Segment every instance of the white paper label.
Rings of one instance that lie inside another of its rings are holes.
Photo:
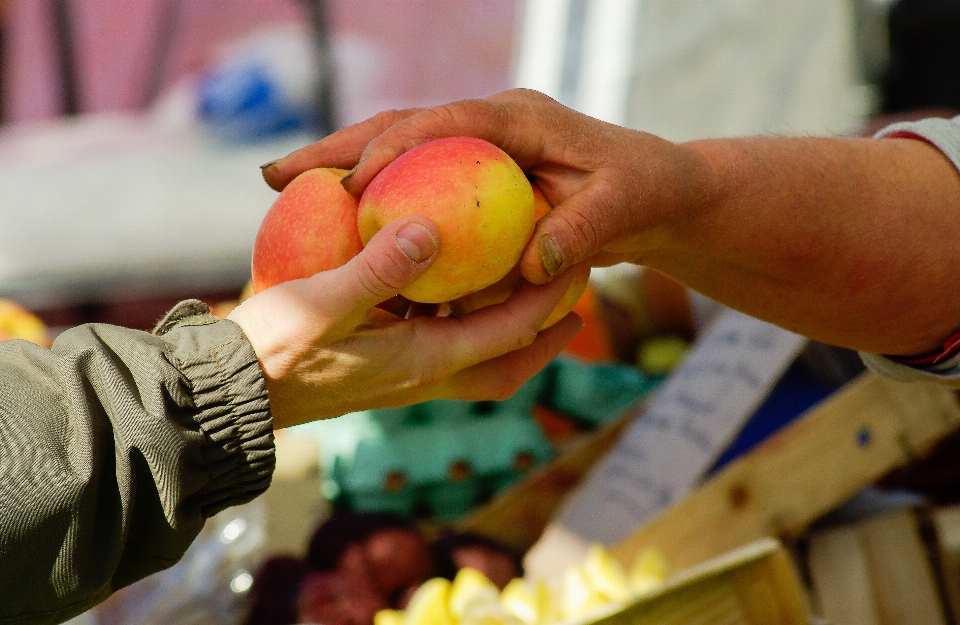
[[[567,530],[588,541],[614,545],[635,530],[639,525],[684,496],[700,481],[763,401],[806,343],[804,337],[732,310],[727,310],[708,328],[679,368],[669,379],[640,418],[630,425],[616,445],[585,479],[579,490],[570,497],[555,520]]]

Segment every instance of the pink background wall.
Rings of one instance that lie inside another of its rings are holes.
[[[335,43],[347,38],[366,43],[377,52],[375,83],[368,86],[365,99],[370,108],[420,105],[488,94],[509,87],[517,0],[327,0]],[[71,6],[77,37],[77,58],[81,67],[80,106],[86,112],[138,109],[144,101],[164,0],[72,0]],[[4,103],[3,119],[8,122],[36,120],[56,116],[61,109],[51,0],[6,0],[7,39],[3,57]],[[269,24],[306,21],[304,6],[297,0],[184,0],[162,83],[167,87],[208,66],[219,46]],[[342,119],[354,120],[370,111],[343,111]]]

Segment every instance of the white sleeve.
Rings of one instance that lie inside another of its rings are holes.
[[[960,353],[936,365],[920,366],[907,365],[877,354],[861,353],[861,359],[870,370],[889,378],[905,382],[922,381],[934,381],[951,387],[960,388]],[[900,135],[911,135],[925,140],[936,147],[960,170],[960,116],[951,119],[933,118],[912,122],[899,122],[886,127],[876,134],[874,138],[882,138]],[[960,328],[960,319],[956,324]]]

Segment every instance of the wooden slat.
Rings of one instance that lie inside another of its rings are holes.
[[[652,595],[642,599],[612,615],[590,621],[591,625],[808,625],[808,608],[797,574],[785,549],[774,541],[761,541],[681,573]]]
[[[960,504],[934,510],[930,516],[930,522],[935,532],[938,561],[947,603],[952,614],[954,623],[960,623]]]
[[[854,525],[845,525],[819,532],[810,536],[807,562],[811,578],[812,594],[815,600],[817,613],[832,622],[847,625],[882,625],[874,587],[870,577],[870,558],[860,529]]]
[[[627,424],[634,418],[636,411],[632,410],[627,415],[587,435],[583,440],[525,479],[499,495],[486,505],[475,511],[458,525],[461,530],[478,533],[493,538],[519,553],[525,552],[539,537],[556,510],[570,491],[577,486],[588,471],[614,444]]]
[[[922,623],[932,625],[947,625],[940,595],[929,554],[919,532],[918,521],[912,509],[903,509],[875,516],[862,521],[857,525],[863,536],[870,563],[871,578],[875,592],[883,625],[905,625],[913,623]]]
[[[614,553],[627,564],[639,553],[650,546],[660,549],[677,567],[691,566],[763,536],[797,536],[813,521],[894,468],[929,449],[939,439],[960,427],[960,408],[953,392],[931,384],[902,384],[867,373],[737,461],[615,547]]]

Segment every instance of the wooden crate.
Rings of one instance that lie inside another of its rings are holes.
[[[953,391],[931,384],[903,384],[866,373],[718,474],[674,506],[647,523],[613,549],[620,560],[627,563],[646,548],[658,548],[677,566],[686,568],[764,536],[792,537],[800,535],[809,524],[894,468],[907,463],[960,426],[960,406]]]

